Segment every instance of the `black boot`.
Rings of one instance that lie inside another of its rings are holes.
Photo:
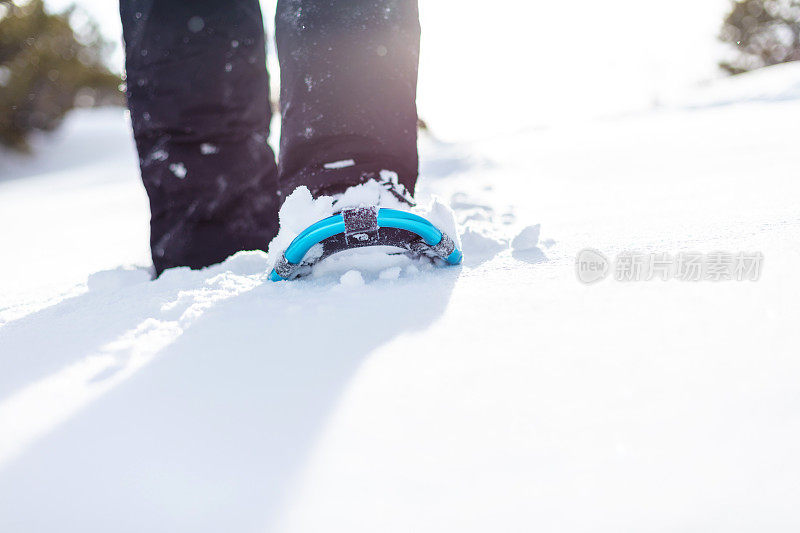
[[[258,0],[246,0],[177,2],[160,0],[125,0],[120,2],[126,48],[127,94],[143,180],[151,205],[151,251],[157,274],[173,266],[203,267],[223,260],[237,250],[264,249],[277,232],[277,169],[273,152],[267,144],[270,116],[263,27]]]
[[[279,169],[280,191],[284,198],[300,185],[307,186],[314,196],[339,194],[349,186],[380,178],[382,169],[397,172],[400,184],[413,194],[418,172],[416,91],[420,35],[417,0],[349,0],[345,2],[324,2],[316,0],[279,0],[276,15],[276,38],[281,71],[281,101],[282,121]]]

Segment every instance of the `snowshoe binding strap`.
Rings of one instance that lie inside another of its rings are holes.
[[[371,246],[388,246],[398,248],[413,257],[428,257],[433,263],[456,265],[462,261],[462,254],[451,237],[444,233],[423,217],[409,212],[372,206],[344,208],[341,212],[311,225],[297,236],[279,258],[269,276],[272,281],[290,280],[308,274],[314,264],[335,253],[348,249]],[[308,252],[318,244],[323,248],[312,254]]]

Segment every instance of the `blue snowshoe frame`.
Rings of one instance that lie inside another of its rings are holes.
[[[310,266],[326,257],[343,250],[368,246],[392,246],[403,249],[410,255],[417,257],[424,255],[432,259],[437,259],[451,265],[460,265],[463,256],[462,251],[456,247],[455,241],[423,217],[409,212],[394,209],[373,207],[355,207],[344,209],[339,213],[319,221],[307,228],[296,237],[282,255],[268,277],[274,282],[293,279],[310,270]],[[310,249],[321,242],[323,246],[323,253],[312,261],[304,261]]]

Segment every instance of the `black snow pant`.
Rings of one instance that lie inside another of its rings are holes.
[[[413,193],[418,171],[416,89],[419,48],[418,0],[278,0],[276,19],[276,38],[281,74],[281,137],[278,163],[267,141],[271,116],[262,18],[258,0],[120,0],[126,54],[127,96],[143,182],[149,196],[151,211],[151,251],[157,273],[174,266],[202,267],[221,261],[238,250],[265,249],[278,230],[277,212],[283,199],[297,187],[305,184],[314,195],[334,194],[378,175],[383,168],[398,173],[400,183]],[[352,159],[356,164],[345,167],[325,164]]]

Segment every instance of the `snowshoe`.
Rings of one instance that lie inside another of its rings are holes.
[[[458,249],[453,239],[425,218],[417,214],[396,209],[374,206],[361,207],[347,207],[332,216],[323,219],[309,226],[296,237],[277,260],[269,277],[273,281],[291,280],[309,274],[314,264],[332,255],[345,250],[364,247],[388,247],[413,258],[427,258],[437,265],[458,265],[462,259],[462,251]]]

